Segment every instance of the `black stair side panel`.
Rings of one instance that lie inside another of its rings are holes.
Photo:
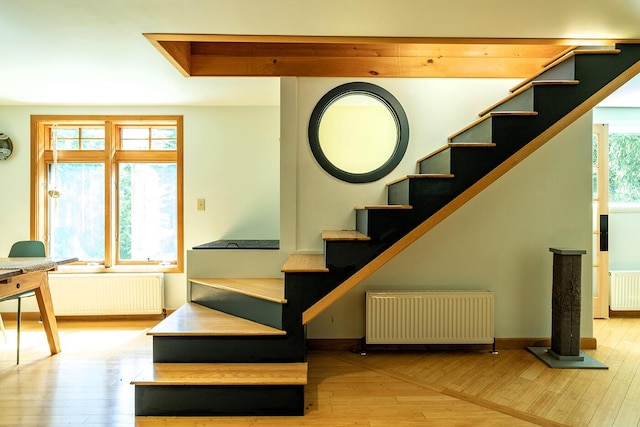
[[[298,330],[287,331],[289,335],[280,337],[230,336],[153,336],[153,363],[258,363],[281,362],[304,362],[306,358],[306,332],[300,321]]]
[[[369,241],[324,241],[325,266],[333,271],[363,266],[373,259],[390,245],[388,243],[371,240]]]
[[[213,309],[260,323],[282,330],[282,305],[274,302],[217,288],[196,283],[192,283],[191,288],[191,301]]]
[[[499,157],[499,153],[496,153],[496,147],[456,147],[454,146],[449,148],[451,161],[451,172],[454,176],[454,179],[460,179],[469,182],[475,182],[485,175],[494,168]]]
[[[304,385],[268,386],[224,386],[208,385],[186,386],[150,386],[136,385],[135,390],[135,416],[233,416],[299,416],[304,415]]]
[[[385,209],[358,209],[356,212],[356,230],[375,240],[390,242],[395,242],[419,224],[421,217],[412,209],[405,210]]]
[[[285,293],[288,303],[284,311],[284,321],[286,330],[298,324],[302,324],[302,313],[322,298],[340,284],[364,265],[326,273],[285,273]],[[295,311],[292,307],[296,307]]]

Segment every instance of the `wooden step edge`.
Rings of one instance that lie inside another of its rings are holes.
[[[548,60],[547,62],[543,64],[541,70],[537,73],[527,79],[527,80],[531,80],[532,78],[536,77],[541,74],[549,68],[553,64],[560,60],[564,60],[572,55],[572,52],[576,50],[580,46],[576,45],[572,45],[567,47],[566,49]]]
[[[219,289],[281,304],[286,304],[287,300],[284,297],[284,280],[281,278],[189,278],[188,281],[202,285]]]
[[[557,86],[562,85],[576,85],[580,83],[579,80],[532,80],[534,81],[529,81],[525,84],[521,86],[516,86],[509,90],[512,92],[511,97],[516,96],[521,93],[532,87],[536,86],[553,85]]]
[[[370,237],[356,230],[322,230],[322,239],[325,241],[369,241],[372,239]]]
[[[324,254],[290,254],[281,269],[282,272],[287,273],[297,273],[320,272],[322,273],[330,271],[325,265]]]
[[[487,115],[498,117],[511,116],[537,116],[539,112],[535,111],[513,110],[511,111],[491,111],[486,114]]]
[[[131,385],[144,386],[184,386],[207,385],[235,386],[286,385],[307,385],[308,367],[307,362],[295,362],[293,363],[156,363],[139,374],[131,381]]]
[[[386,184],[388,186],[401,182],[408,179],[450,179],[454,178],[454,174],[411,174],[400,178],[398,178]]]
[[[527,88],[533,86],[539,86],[550,85],[554,86],[569,85],[576,85],[580,83],[579,80],[533,80],[535,81],[528,82],[527,85],[522,87],[523,88]],[[522,88],[519,88],[515,91],[518,92]],[[511,89],[512,91],[518,87],[514,87],[516,88]]]
[[[193,302],[189,302],[184,304],[174,312],[147,332],[147,335],[156,336],[178,336],[182,337],[205,336],[213,337],[218,336],[285,336],[287,332],[259,323],[218,311]]]
[[[449,147],[455,147],[476,148],[489,148],[496,147],[496,143],[486,143],[488,142],[482,143],[481,143],[459,142],[450,142],[452,143],[448,143]]]
[[[362,206],[356,206],[355,209],[358,210],[410,210],[414,208],[410,205],[364,205]]]

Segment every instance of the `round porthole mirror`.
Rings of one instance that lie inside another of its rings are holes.
[[[315,158],[323,169],[336,178],[351,183],[362,183],[375,181],[389,174],[400,162],[406,151],[409,135],[408,121],[402,106],[392,94],[377,85],[361,82],[345,83],[333,89],[320,99],[312,112],[308,132],[310,147]]]

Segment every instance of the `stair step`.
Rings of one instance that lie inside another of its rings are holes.
[[[372,239],[356,230],[323,230],[322,233],[322,239],[325,241],[368,241]]]
[[[489,143],[492,141],[473,140],[475,141],[454,141],[455,138],[460,136],[466,132],[474,128],[478,127],[482,125],[486,125],[492,117],[505,116],[505,115],[512,116],[526,116],[537,115],[537,112],[517,111],[513,111],[504,113],[502,112],[491,112],[487,114],[465,127],[449,137],[448,140],[449,143],[461,142],[470,143]]]
[[[195,303],[186,303],[146,333],[149,335],[160,336],[273,336],[286,335],[286,331],[281,330],[248,320],[205,307]]]
[[[578,48],[566,53],[548,64],[537,73],[517,85],[509,91],[514,92],[531,82],[534,81],[544,73],[566,61],[568,61],[578,55],[593,54],[601,55],[612,54],[618,54],[622,51],[611,46],[610,48]]]
[[[411,210],[413,206],[407,205],[363,205],[361,206],[356,206],[355,209],[358,210]]]
[[[453,179],[455,175],[451,174],[440,174],[430,173],[428,174],[412,174],[399,178],[387,183],[387,186],[389,186],[408,179]]]
[[[564,85],[576,85],[580,83],[579,80],[572,79],[568,79],[564,80],[561,79],[557,80],[535,80],[527,82],[524,84],[516,86],[509,91],[515,94],[521,90],[525,90],[533,86],[546,85],[553,85],[557,86]]]
[[[452,147],[467,147],[488,148],[497,146],[495,143],[475,143],[453,142],[449,142],[449,143],[430,153],[417,160],[418,165],[423,161],[439,153]]]
[[[307,362],[300,363],[156,363],[132,380],[131,384],[148,386],[187,385],[305,385],[307,381]]]
[[[266,300],[281,304],[285,304],[287,301],[284,297],[284,280],[281,278],[189,278],[190,282],[199,284],[257,298]]]
[[[502,110],[495,110],[500,108],[507,112],[510,108],[513,111],[528,111],[538,113],[534,111],[534,95],[532,88],[536,86],[551,85],[574,85],[579,84],[579,80],[539,80],[529,82],[521,86],[516,90],[511,92],[508,96],[502,99],[479,113],[479,117],[483,117],[492,112],[497,113]]]
[[[329,269],[325,267],[324,254],[290,254],[282,267],[281,271],[285,273],[294,273],[317,272],[329,272]]]
[[[304,416],[304,389],[307,382],[307,362],[272,363],[154,363],[152,367],[138,376],[131,382],[135,387],[135,416]]]

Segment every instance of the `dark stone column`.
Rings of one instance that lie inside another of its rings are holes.
[[[580,328],[581,306],[581,255],[586,254],[586,250],[570,249],[561,249],[549,248],[553,255],[552,321],[551,348],[548,354],[560,360],[584,360],[580,353]]]

